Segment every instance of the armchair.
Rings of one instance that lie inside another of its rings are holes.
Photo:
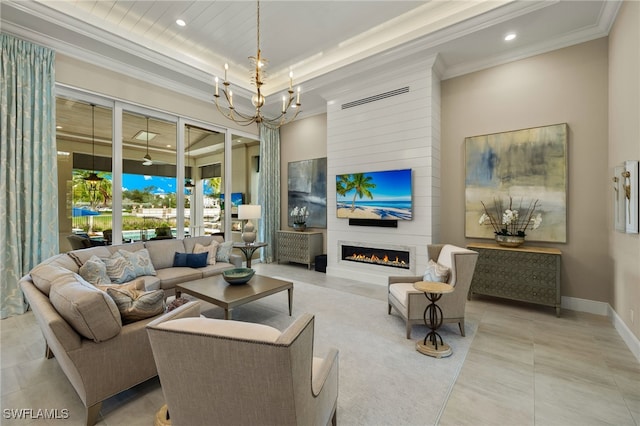
[[[428,246],[428,257],[440,264],[450,268],[448,283],[456,288],[452,293],[444,294],[437,304],[443,311],[443,323],[458,323],[461,335],[465,336],[464,322],[466,301],[478,256],[477,252],[452,245],[433,244]],[[422,276],[389,276],[388,281],[388,314],[391,314],[393,307],[406,321],[406,338],[410,339],[413,324],[424,324],[423,314],[428,302],[424,294],[413,287],[413,283],[424,280]]]
[[[196,318],[167,321],[158,320],[147,324],[147,330],[172,425],[246,425],[253,424],[276,425],[326,425],[330,422],[335,426],[338,389],[338,351],[332,348],[324,359],[313,357],[314,316],[304,314],[283,332],[269,326],[238,321]]]

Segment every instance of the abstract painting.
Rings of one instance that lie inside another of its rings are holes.
[[[296,207],[300,208],[305,207],[309,213],[306,223],[307,228],[326,228],[327,224],[326,208],[327,206],[327,157],[315,159],[298,161],[288,163],[288,225],[293,227],[293,219],[290,213]]]
[[[494,238],[493,227],[478,223],[483,211],[482,201],[489,208],[497,198],[507,202],[511,196],[514,209],[526,206],[532,201],[539,200],[536,212],[542,213],[542,223],[538,229],[526,231],[526,240],[562,243],[567,242],[567,189],[568,169],[567,156],[568,124],[559,124],[465,138],[465,198],[466,202],[465,223],[465,236],[471,238]]]

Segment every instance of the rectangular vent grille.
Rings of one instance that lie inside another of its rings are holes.
[[[368,103],[395,96],[409,92],[409,86],[397,89],[369,97],[354,101],[348,103],[342,104],[341,109],[345,109],[350,108]]]

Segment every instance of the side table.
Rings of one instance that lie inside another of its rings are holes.
[[[415,289],[423,292],[430,303],[425,309],[423,316],[425,325],[432,330],[427,334],[423,340],[419,340],[416,344],[416,349],[422,354],[438,358],[447,357],[451,355],[452,351],[449,345],[443,342],[442,338],[436,330],[442,325],[443,319],[443,314],[441,309],[436,302],[441,298],[443,294],[454,292],[454,287],[445,283],[425,281],[421,281],[413,284]],[[427,315],[430,319],[427,323]]]
[[[260,248],[264,247],[269,244],[265,242],[247,243],[241,242],[233,243],[233,247],[241,250],[245,257],[246,263],[246,268],[251,268],[251,263],[252,257],[255,251]]]

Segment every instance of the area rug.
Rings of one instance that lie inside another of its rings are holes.
[[[387,315],[387,302],[302,282],[294,281],[293,304],[293,317],[288,317],[287,292],[278,293],[234,309],[233,320],[262,323],[283,330],[298,316],[306,312],[315,315],[315,334],[314,355],[322,357],[331,346],[339,349],[339,378],[338,423],[342,425],[428,425],[437,424],[475,334],[478,325],[471,321],[466,321],[466,337],[460,336],[457,324],[444,324],[440,331],[443,338],[452,348],[453,353],[450,357],[438,359],[419,354],[415,348],[416,340],[425,336],[428,330],[423,326],[413,327],[412,340],[405,339],[405,324],[397,314]],[[212,305],[204,305],[203,314],[208,317],[223,318],[223,310]]]

